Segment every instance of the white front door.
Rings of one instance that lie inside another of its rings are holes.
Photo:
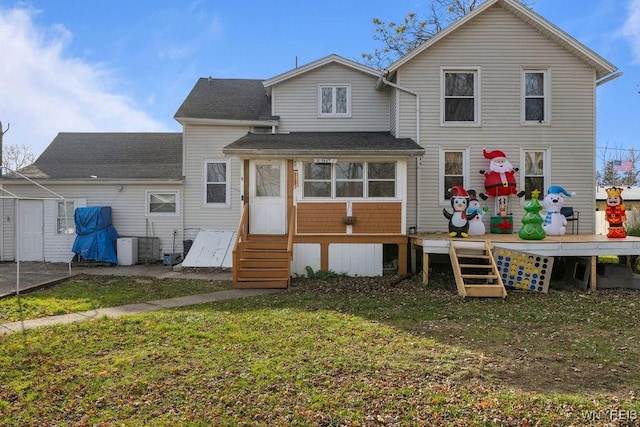
[[[16,200],[18,206],[17,213],[17,230],[18,254],[20,261],[44,261],[44,237],[43,233],[44,211],[44,206],[43,201],[37,200]]]
[[[286,160],[281,160],[250,160],[249,183],[249,232],[255,234],[285,234],[286,230]]]

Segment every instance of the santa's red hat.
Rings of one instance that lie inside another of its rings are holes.
[[[483,155],[486,159],[505,158],[506,158],[506,156],[502,151],[498,150],[488,151],[485,149],[483,149]]]
[[[449,192],[453,192],[453,197],[464,197],[469,198],[469,194],[468,193],[462,186],[454,186],[448,189]]]

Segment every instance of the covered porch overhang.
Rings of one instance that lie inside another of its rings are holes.
[[[223,148],[223,154],[245,158],[282,158],[339,157],[343,158],[348,157],[402,158],[420,156],[424,155],[424,148],[409,138],[396,138],[388,132],[291,132],[293,133],[270,134],[249,133]]]

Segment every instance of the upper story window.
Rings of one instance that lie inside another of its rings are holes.
[[[546,178],[547,150],[522,150],[524,169],[523,173],[524,177],[523,181],[524,183],[525,197],[526,201],[531,199],[531,192],[536,189],[540,191],[540,198],[542,198],[546,190]]]
[[[218,205],[229,205],[230,170],[228,161],[215,161],[205,161],[204,166],[204,200],[205,204],[213,206]]]
[[[319,92],[318,96],[319,100],[319,117],[350,117],[351,113],[351,90],[350,85],[346,84],[334,85],[323,85],[319,85]]]
[[[440,155],[440,174],[441,178],[440,195],[440,202],[443,203],[447,200],[451,199],[452,193],[447,190],[455,186],[460,186],[464,188],[467,188],[465,183],[469,181],[467,180],[468,172],[468,150],[441,150]]]
[[[179,213],[178,206],[178,191],[169,191],[165,190],[161,191],[150,191],[146,191],[146,197],[147,215],[176,215]]]
[[[443,69],[442,74],[441,88],[442,94],[442,123],[448,125],[474,125],[480,123],[479,104],[479,69],[456,69],[455,70]]]
[[[303,166],[303,198],[396,198],[396,162],[349,162],[319,163],[305,162]]]
[[[549,123],[549,93],[548,74],[547,70],[523,70],[523,104],[522,108],[523,114],[523,123]]]
[[[63,234],[75,234],[75,226],[74,215],[75,203],[66,201],[64,202],[57,202],[57,213],[56,226],[57,224],[56,234],[60,235]]]

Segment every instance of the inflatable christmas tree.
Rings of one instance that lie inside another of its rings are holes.
[[[527,240],[540,240],[546,238],[546,233],[543,227],[544,219],[539,212],[543,209],[543,207],[538,198],[540,191],[535,189],[531,193],[532,198],[531,199],[524,208],[526,212],[522,219],[523,225],[518,234],[520,238]]]

